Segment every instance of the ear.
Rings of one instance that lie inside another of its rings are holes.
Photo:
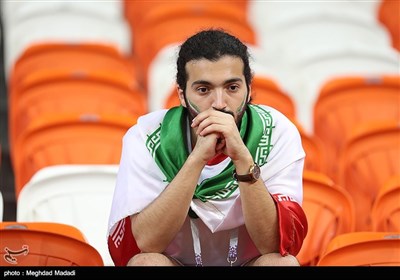
[[[184,96],[184,91],[178,86],[177,85],[177,90],[179,99],[182,106],[186,108],[187,107]]]

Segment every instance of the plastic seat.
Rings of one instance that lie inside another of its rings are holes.
[[[186,5],[191,5],[195,10],[196,7],[204,5],[204,1],[200,0],[181,1],[176,1],[123,1],[124,7],[124,14],[130,25],[133,32],[134,32],[141,28],[142,22],[151,11],[155,9],[158,9],[163,6],[168,6],[172,3],[180,3]],[[220,5],[222,4],[234,7],[241,10],[245,13],[249,2],[248,0],[231,1],[221,0],[215,0],[205,3],[208,5]]]
[[[338,169],[337,158],[349,137],[351,132],[354,127],[365,122],[371,121],[388,120],[400,120],[400,76],[387,76],[363,77],[352,76],[333,79],[325,84],[321,90],[314,106],[313,118],[314,128],[314,134],[318,136],[324,146],[326,153],[326,158],[327,174],[334,180],[338,180]]]
[[[108,165],[98,164],[92,165],[88,164],[82,165],[68,164],[66,165],[56,165],[44,167],[35,173],[31,179],[22,189],[17,201],[17,221],[35,222],[39,221],[54,222],[62,223],[71,225],[79,229],[84,235],[89,243],[101,254],[104,264],[111,267],[113,263],[109,254],[107,244],[107,229],[108,221],[118,168],[118,164]]]
[[[324,255],[320,259],[317,266],[400,266],[400,232],[352,232],[340,235],[331,240]]]
[[[378,6],[377,17],[378,21],[384,25],[390,35],[391,39],[391,43],[394,48],[400,51],[400,35],[398,30],[400,25],[400,13],[398,12],[400,9],[400,1],[384,0],[380,0]]]
[[[93,72],[45,71],[35,72],[27,76],[25,80],[20,81],[20,85],[11,93],[9,111],[9,129],[10,133],[9,138],[11,146],[11,157],[14,154],[13,145],[21,134],[29,125],[34,119],[41,116],[44,117],[57,113],[102,114],[115,114],[129,116],[138,116],[147,112],[147,103],[145,95],[129,76],[119,76],[108,70],[104,72]]]
[[[289,94],[286,93],[278,84],[274,79],[261,75],[255,75],[252,82],[252,103],[258,104],[262,104],[270,106],[278,110],[284,114],[289,118],[294,119],[296,116],[296,110],[295,105]]]
[[[97,266],[104,266],[102,258],[95,248],[85,242],[85,238],[81,232],[75,227],[68,225],[59,223],[37,222],[0,222],[1,249],[0,266]]]
[[[189,1],[181,1],[177,2],[169,2],[168,5],[157,5],[149,11],[138,28],[135,31],[135,36],[141,40],[133,40],[133,49],[132,53],[136,54],[141,70],[145,75],[145,81],[146,89],[148,88],[147,75],[150,64],[160,50],[167,45],[175,43],[181,43],[194,33],[206,28],[223,28],[245,42],[251,44],[255,44],[255,35],[253,30],[247,19],[247,14],[244,10],[238,9],[234,6],[216,2],[211,3],[199,2],[195,5]]]
[[[55,13],[66,10],[75,12],[76,13],[83,13],[106,19],[104,20],[110,19],[121,18],[123,15],[123,4],[118,1],[102,1],[98,3],[92,2],[56,1],[48,2],[39,2],[17,1],[5,1],[2,3],[3,15],[4,20],[7,24],[11,24],[15,22],[22,21],[28,18],[47,13]]]
[[[37,171],[44,167],[53,165],[66,164],[119,164],[122,142],[122,137],[131,126],[136,123],[136,117],[129,117],[121,115],[110,115],[100,114],[92,115],[70,114],[55,114],[50,117],[36,118],[18,139],[16,144],[13,164],[15,179],[15,192],[17,198],[22,188]]]
[[[356,203],[356,217],[357,215],[356,228],[357,231],[364,231],[371,230],[371,224],[370,215],[373,204],[379,192],[380,187],[384,185],[387,180],[393,176],[399,174],[400,166],[400,119],[396,121],[378,122],[372,122],[361,125],[355,128],[349,140],[343,150],[337,163],[339,167],[339,184],[347,189]]]
[[[90,13],[76,12],[66,9],[54,12],[46,11],[13,23],[5,25],[4,49],[5,71],[7,77],[12,66],[24,51],[28,47],[33,44],[42,43],[52,43],[56,42],[69,43],[81,43],[85,42],[94,43],[100,43],[112,46],[116,48],[125,55],[131,54],[131,34],[127,22],[122,18],[109,18],[99,17]]]
[[[335,184],[332,180],[322,173],[305,170],[303,176],[303,208],[307,217],[309,230],[297,258],[302,266],[312,266],[316,265],[319,259],[325,250],[330,240],[340,234],[353,231],[355,226],[354,203],[347,191],[341,187]]]
[[[325,174],[326,170],[325,161],[325,151],[323,146],[320,140],[317,136],[307,132],[299,122],[293,119],[292,121],[298,129],[301,137],[302,143],[303,148],[306,154],[306,157],[304,163],[304,170],[308,170],[323,173]]]
[[[400,173],[393,176],[386,181],[380,188],[376,198],[373,204],[371,212],[371,216],[372,230],[377,231],[395,231],[400,232]]]
[[[371,33],[376,30],[370,27],[376,27],[375,12],[375,2],[345,1],[337,1],[333,2],[325,1],[316,1],[312,2],[300,1],[292,1],[288,3],[287,1],[249,1],[249,19],[256,30],[259,37],[260,44],[264,46],[273,45],[278,43],[272,40],[269,40],[271,33],[286,32],[289,30],[293,30],[297,27],[301,27],[308,23],[312,29],[309,33],[310,36],[306,36],[302,33],[296,35],[300,37],[303,35],[305,40],[316,40],[321,39],[325,41],[330,35],[332,38],[332,32],[319,33],[315,33],[318,29],[318,27],[322,26],[328,22],[340,24],[341,29],[346,22],[351,27],[356,28],[348,23],[359,26],[361,33],[365,33],[369,29]],[[287,39],[294,38],[289,36],[282,36]],[[327,30],[325,25],[320,31]],[[342,30],[342,34],[350,31]],[[354,37],[360,36],[360,31]],[[364,24],[365,30],[361,28]],[[301,47],[297,49],[301,52]],[[334,35],[333,38],[338,39]],[[312,45],[311,42],[308,46]]]
[[[135,64],[130,61],[127,56],[121,53],[116,47],[100,43],[78,43],[57,43],[37,43],[28,46],[13,65],[10,77],[9,87],[14,88],[17,83],[25,78],[29,74],[36,71],[45,70],[50,70],[54,71],[67,70],[77,73],[84,72],[103,71],[107,70],[114,73],[115,76],[125,75],[134,78],[138,75]]]

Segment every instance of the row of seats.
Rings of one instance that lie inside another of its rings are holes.
[[[80,231],[86,240],[86,247],[91,246],[93,261],[80,261],[80,265],[113,265],[107,246],[106,232],[117,167],[120,159],[122,136],[135,123],[138,116],[147,112],[146,97],[138,81],[135,65],[130,55],[131,43],[129,27],[123,16],[123,1],[93,2],[53,1],[45,3],[20,1],[2,1],[6,74],[8,91],[9,138],[10,156],[15,178],[16,219],[18,223],[52,222],[70,226]],[[50,249],[66,246],[61,240],[54,239]],[[79,246],[71,247],[70,252],[77,255],[76,248],[85,251],[82,241]],[[37,253],[31,247],[33,255]],[[97,254],[101,257],[100,263]],[[39,264],[46,261],[42,259]]]
[[[0,232],[2,237],[2,241],[7,245],[1,252],[0,265],[4,267],[28,266],[56,266],[60,267],[77,266],[104,266],[103,261],[100,255],[95,248],[88,244],[83,234],[76,228],[66,224],[43,222],[0,222]],[[400,236],[399,232],[387,232],[375,231],[373,232],[356,232],[346,233],[338,235],[328,242],[326,250],[318,261],[315,266],[400,266],[400,255],[392,248],[398,248],[400,245]]]
[[[303,246],[297,257],[302,266],[317,266],[321,258],[329,248],[329,243],[336,237],[347,233],[368,232],[395,232],[400,233],[400,225],[399,221],[400,209],[400,175],[393,176],[383,183],[379,190],[371,208],[367,207],[364,208],[364,213],[359,213],[357,200],[354,200],[349,190],[337,184],[323,173],[312,171],[305,171],[303,175],[303,208],[308,218],[309,231],[304,241]],[[368,219],[371,225],[369,230],[356,230],[358,223]]]
[[[18,201],[18,220],[24,222],[4,222],[0,224],[2,240],[8,249],[3,251],[2,265],[93,265],[98,266],[109,265],[100,254],[106,246],[105,237],[108,207],[103,203],[112,197],[114,180],[117,172],[117,166],[102,167],[102,173],[98,167],[76,166],[55,166],[42,169],[22,192]],[[354,201],[346,190],[321,173],[309,171],[303,175],[304,193],[303,206],[309,221],[309,232],[297,257],[302,266],[357,265],[400,265],[400,254],[393,249],[397,248],[400,241],[399,215],[400,211],[398,202],[400,198],[400,177],[393,178],[385,184],[374,205],[372,213],[373,231],[354,231],[356,221]],[[387,252],[384,254],[370,254],[373,252]],[[342,257],[335,257],[338,253]]]

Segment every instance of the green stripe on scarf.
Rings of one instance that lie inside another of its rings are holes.
[[[187,141],[186,136],[186,115],[182,106],[178,106],[170,109],[166,114],[161,125],[147,138],[146,145],[154,158],[157,164],[166,177],[167,182],[171,182],[183,165],[188,156],[188,150],[186,146]],[[270,113],[256,105],[249,105],[241,120],[240,134],[243,140],[256,162],[261,166],[266,162],[271,146],[272,119]],[[197,186],[193,196],[203,201],[211,199],[222,199],[230,196],[238,187],[238,183],[233,179],[232,175],[234,167],[231,161],[226,168],[219,174],[213,177],[207,179]]]

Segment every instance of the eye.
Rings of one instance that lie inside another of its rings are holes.
[[[237,92],[239,89],[240,88],[239,85],[235,84],[232,84],[228,86],[228,90],[231,92]]]
[[[206,87],[198,87],[196,90],[197,92],[201,94],[205,94],[209,92],[209,89]]]

